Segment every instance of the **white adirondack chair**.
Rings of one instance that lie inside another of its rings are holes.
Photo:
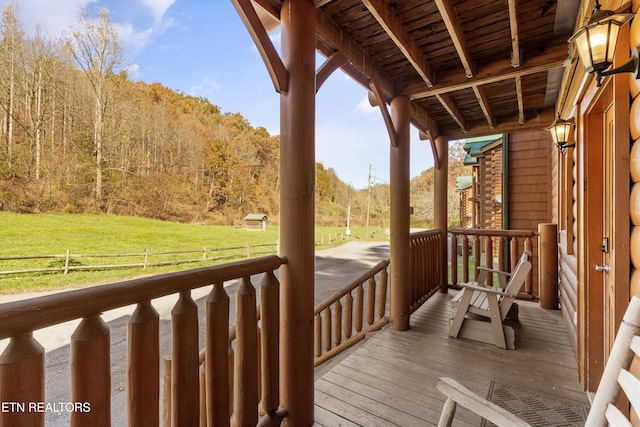
[[[512,327],[503,324],[504,319],[513,307],[516,298],[525,281],[527,275],[531,269],[531,251],[524,251],[512,273],[489,269],[481,267],[477,282],[462,284],[463,290],[451,301],[455,312],[451,320],[449,336],[456,338],[461,337],[494,344],[501,348],[515,349],[515,334]],[[482,283],[488,272],[498,274],[499,287],[485,287]]]
[[[629,402],[629,411],[633,410],[636,414],[640,416],[640,378],[629,371],[633,358],[640,358],[640,311],[640,296],[634,296],[630,303],[616,337],[586,421],[585,427],[618,426],[632,426],[626,411],[621,411],[615,406],[621,390]],[[453,379],[444,377],[438,380],[437,388],[447,396],[438,426],[443,427],[449,427],[453,421],[456,409],[458,404],[468,409],[500,427],[529,426],[526,422],[502,408],[477,395]]]

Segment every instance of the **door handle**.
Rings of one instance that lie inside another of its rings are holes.
[[[595,270],[598,271],[602,271],[606,272],[610,271],[610,266],[606,264],[602,265],[595,265]]]

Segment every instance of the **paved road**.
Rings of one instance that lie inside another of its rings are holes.
[[[322,302],[370,268],[389,256],[389,245],[384,243],[353,241],[339,247],[317,252],[315,261],[316,305]],[[70,337],[78,324],[78,320],[35,331],[34,336],[46,348],[46,399],[47,403],[60,402],[69,402],[69,343]],[[103,318],[111,329],[112,419],[114,426],[126,426],[126,362],[127,344],[126,339],[127,323],[135,307],[129,306],[103,313]],[[155,300],[153,303],[160,316],[161,356],[169,356],[171,343],[170,330],[170,312],[177,299],[177,294]],[[200,318],[200,342],[202,347],[204,343],[204,302],[211,287],[207,287],[192,291],[192,295],[198,305]],[[46,426],[66,426],[70,423],[68,413],[47,413]],[[0,295],[0,304],[16,300],[45,295],[51,292],[14,295]],[[225,283],[225,287],[232,299],[239,284],[235,281]],[[8,340],[2,340],[0,344],[0,351],[4,350]],[[254,276],[253,283],[257,285],[260,279]],[[235,317],[234,309],[231,316]]]

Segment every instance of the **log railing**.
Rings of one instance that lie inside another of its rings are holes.
[[[464,283],[475,280],[478,274],[478,267],[496,268],[502,271],[510,271],[517,263],[518,259],[524,250],[529,250],[534,254],[533,259],[534,268],[537,264],[537,248],[533,241],[538,235],[537,231],[527,230],[500,230],[478,229],[450,229],[451,239],[450,244],[451,270],[450,275],[452,284]],[[534,283],[533,268],[526,278],[523,290],[524,296],[532,297],[538,293]],[[494,275],[489,273],[486,280],[487,285],[493,284]],[[509,245],[509,259],[507,256],[506,245]]]
[[[378,330],[388,323],[387,308],[388,270],[389,260],[384,260],[346,286],[324,302],[315,308],[315,366],[319,365],[365,338],[367,333]],[[380,278],[377,282],[376,277]]]
[[[262,258],[98,286],[0,305],[0,339],[10,338],[10,342],[0,357],[0,402],[11,402],[16,405],[13,411],[0,411],[0,425],[44,425],[45,410],[37,410],[45,401],[45,377],[44,348],[33,338],[33,331],[75,319],[83,319],[72,335],[70,349],[71,383],[70,422],[72,426],[105,426],[111,423],[110,329],[100,316],[102,312],[134,304],[137,308],[128,323],[127,385],[128,425],[160,425],[160,383],[159,316],[151,301],[166,295],[178,294],[179,298],[172,311],[172,361],[162,377],[172,385],[164,413],[170,416],[171,425],[200,425],[200,405],[205,408],[208,425],[229,425],[232,411],[237,425],[256,425],[258,421],[258,399],[261,394],[263,408],[267,418],[282,418],[285,411],[279,410],[278,370],[279,284],[273,272],[287,260],[274,255]],[[206,302],[205,329],[206,340],[205,359],[215,362],[206,364],[203,375],[199,373],[198,324],[197,308],[190,290],[214,284]],[[235,381],[229,381],[233,363],[229,365],[229,298],[222,283],[238,278],[243,279],[236,293]],[[259,345],[255,288],[249,278],[264,273],[261,285],[261,328]],[[235,393],[233,411],[231,405],[231,393]]]
[[[429,230],[420,232],[412,233],[410,237],[410,281],[411,297],[410,312],[412,313],[416,310],[430,297],[440,288],[440,275],[441,267],[439,246],[440,242],[439,230]]]

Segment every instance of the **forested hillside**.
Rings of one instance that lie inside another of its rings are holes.
[[[279,201],[278,192],[279,138],[270,134],[263,128],[254,128],[240,113],[225,113],[206,99],[174,92],[158,83],[149,84],[133,80],[127,73],[121,44],[106,10],[95,20],[85,15],[60,39],[40,33],[29,35],[21,27],[18,4],[14,3],[3,8],[0,24],[0,210],[19,212],[100,212],[190,222],[238,224],[247,213],[264,212],[274,221],[278,221]],[[364,225],[368,205],[371,226],[387,227],[389,211],[389,188],[385,183],[372,186],[371,191],[354,189],[340,180],[333,169],[318,163],[316,167],[316,197],[318,225],[346,225],[348,215],[353,226]],[[430,190],[417,185],[416,203],[426,204],[421,200]],[[421,207],[418,222],[428,220]]]

